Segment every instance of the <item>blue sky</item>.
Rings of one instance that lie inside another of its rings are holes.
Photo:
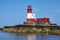
[[[34,12],[36,14],[36,18],[37,18],[41,17],[39,18],[43,17],[41,18],[46,17],[50,18],[51,23],[55,23],[59,25],[60,25],[60,0],[0,0],[0,27],[13,25],[22,24],[25,20],[26,22],[26,17],[27,11],[26,10],[28,5],[31,5],[33,10],[33,14]]]

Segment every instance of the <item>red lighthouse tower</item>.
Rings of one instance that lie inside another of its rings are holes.
[[[32,13],[32,9],[30,5],[28,5],[27,12],[28,13]]]
[[[35,14],[32,13],[32,10],[31,5],[28,5],[27,12],[27,22],[35,22]]]

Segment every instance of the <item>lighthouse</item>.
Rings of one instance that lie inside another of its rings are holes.
[[[50,25],[50,21],[49,18],[43,17],[45,18],[35,18],[35,14],[32,12],[32,8],[31,5],[28,5],[27,10],[27,18],[25,23],[24,21],[24,25]]]
[[[30,22],[35,22],[35,14],[32,13],[32,10],[31,5],[28,5],[27,10],[27,20],[25,21]]]

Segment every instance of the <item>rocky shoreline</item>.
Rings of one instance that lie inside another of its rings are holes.
[[[59,35],[60,37],[60,29],[57,28],[60,28],[60,27],[53,26],[55,27],[47,26],[41,26],[39,27],[8,27],[0,28],[0,30],[4,31],[5,32],[13,33],[26,34],[40,34],[53,35]]]
[[[1,31],[4,29],[0,28]]]

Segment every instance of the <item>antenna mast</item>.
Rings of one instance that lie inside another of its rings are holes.
[[[26,0],[27,4],[30,5],[31,5],[31,4],[30,0]]]

